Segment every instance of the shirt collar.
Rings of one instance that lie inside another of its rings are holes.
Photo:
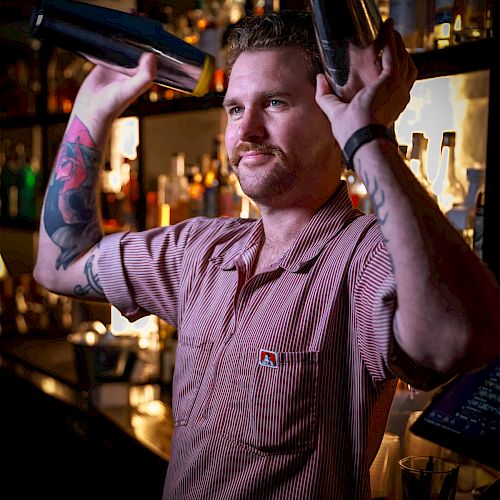
[[[328,242],[335,238],[350,220],[360,214],[358,211],[354,210],[348,194],[347,185],[345,181],[341,181],[337,189],[329,199],[318,210],[309,221],[302,229],[294,242],[280,260],[279,265],[283,268],[291,272],[298,272],[311,261],[318,256]]]
[[[291,272],[298,272],[319,254],[327,243],[337,236],[339,232],[358,212],[354,210],[349,198],[346,181],[341,181],[340,185],[330,198],[318,210],[300,232],[298,236],[294,242],[277,263],[277,265]],[[235,269],[237,260],[241,259],[245,261],[253,259],[261,245],[264,232],[262,219],[258,219],[248,229],[247,235],[240,240],[237,244],[210,259],[212,263],[225,270]]]
[[[246,234],[241,234],[241,236],[236,243],[227,248],[225,248],[209,260],[214,264],[224,270],[230,270],[235,269],[238,259],[250,260],[254,257],[260,247],[264,232],[262,219],[257,219],[242,227]]]

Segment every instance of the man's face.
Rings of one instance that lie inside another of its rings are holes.
[[[315,101],[315,88],[308,79],[302,54],[299,48],[275,48],[243,52],[237,59],[232,69],[224,104],[228,119],[226,131],[226,143],[231,163],[245,193],[257,203],[270,206],[284,206],[291,203],[305,201],[319,189],[324,191],[329,182],[332,190],[338,181],[334,174],[338,171],[338,149],[332,135],[330,123]]]

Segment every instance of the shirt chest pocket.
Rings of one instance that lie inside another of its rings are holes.
[[[230,432],[237,441],[255,451],[265,454],[290,453],[315,449],[317,432],[319,352],[283,352],[278,354],[276,366],[263,366],[258,363],[257,355],[243,355],[240,359],[240,368],[237,375],[236,385],[242,390],[232,393],[240,400],[233,402],[229,418],[232,422]]]
[[[212,346],[212,342],[189,337],[179,336],[179,339],[176,350],[176,366],[174,372],[172,388],[172,402],[174,426],[186,425],[189,419],[205,373],[210,355]]]

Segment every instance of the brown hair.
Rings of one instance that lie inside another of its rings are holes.
[[[285,10],[280,12],[266,15],[245,17],[233,27],[228,37],[227,48],[227,75],[229,76],[232,68],[239,55],[243,52],[279,47],[296,47],[302,49],[308,77],[312,84],[316,85],[316,74],[324,72],[317,43],[311,14],[301,11]]]

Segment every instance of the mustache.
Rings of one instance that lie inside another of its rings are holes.
[[[230,161],[233,166],[237,166],[240,162],[242,153],[251,151],[263,154],[268,154],[276,156],[281,162],[285,162],[286,157],[282,149],[278,146],[270,144],[261,144],[245,142],[237,145],[234,149],[230,158]]]

